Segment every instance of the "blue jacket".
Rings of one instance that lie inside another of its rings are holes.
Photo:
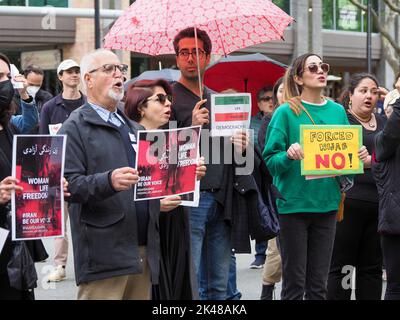
[[[22,100],[20,100],[20,104],[22,111],[22,115],[13,115],[11,118],[11,123],[17,128],[20,133],[29,133],[38,123],[38,111],[36,105],[37,104],[33,101],[30,103],[25,102]]]
[[[59,94],[44,104],[40,114],[40,119],[39,134],[49,134],[49,125],[54,124],[61,124],[65,122],[70,116],[70,112],[65,106],[62,98],[62,94]],[[86,96],[81,93],[83,100],[82,106],[86,103]]]

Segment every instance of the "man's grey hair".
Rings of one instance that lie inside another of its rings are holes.
[[[84,78],[86,74],[87,74],[92,70],[99,66],[96,64],[96,60],[100,57],[107,54],[111,54],[115,55],[116,54],[111,51],[106,49],[99,49],[92,51],[85,55],[82,59],[80,64],[81,78],[83,87],[86,92],[87,88],[86,83]]]

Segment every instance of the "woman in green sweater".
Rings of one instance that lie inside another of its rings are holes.
[[[341,198],[340,186],[337,179],[332,177],[312,180],[307,180],[301,175],[300,162],[304,157],[304,153],[299,143],[300,139],[300,125],[304,124],[329,125],[349,125],[344,107],[322,96],[322,92],[327,84],[327,75],[329,71],[329,65],[323,62],[319,56],[314,54],[306,54],[295,59],[286,74],[284,80],[286,103],[279,107],[275,112],[268,127],[263,157],[270,172],[273,176],[275,185],[281,193],[284,199],[277,200],[281,230],[279,237],[282,259],[283,280],[281,298],[285,300],[306,298],[311,300],[326,299],[327,291],[327,282],[335,234],[336,216]],[[368,153],[364,147],[359,150],[359,157],[366,160]]]

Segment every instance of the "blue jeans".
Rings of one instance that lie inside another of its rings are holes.
[[[190,222],[191,228],[192,254],[199,287],[199,295],[201,300],[225,300],[227,295],[227,286],[231,255],[230,227],[223,219],[222,213],[219,209],[212,193],[206,192],[201,192],[200,196],[199,207],[195,207],[191,208]]]
[[[236,257],[234,251],[232,251],[231,256],[229,272],[229,276],[227,288],[227,300],[240,300],[242,295],[237,289],[237,285],[236,276],[237,272],[236,267]]]
[[[264,259],[265,261],[266,255],[267,245],[267,241],[264,241],[260,242],[256,242],[255,247],[256,254],[255,255],[256,258],[259,257]]]

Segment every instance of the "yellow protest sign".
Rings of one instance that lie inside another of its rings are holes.
[[[301,162],[301,175],[331,175],[348,174],[363,173],[363,165],[361,161],[358,157],[358,151],[362,145],[362,127],[353,125],[300,125],[300,143],[304,151],[304,158]]]

